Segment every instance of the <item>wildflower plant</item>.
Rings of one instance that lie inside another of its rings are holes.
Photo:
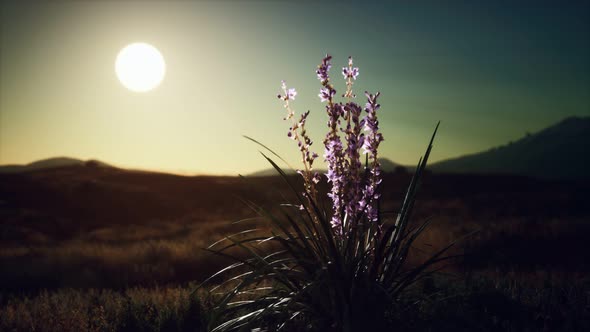
[[[373,330],[383,326],[386,308],[399,301],[408,287],[431,272],[434,264],[444,259],[443,254],[452,244],[435,253],[420,265],[409,267],[405,264],[411,245],[429,222],[424,223],[410,229],[408,226],[419,181],[428,160],[436,128],[423,158],[419,161],[397,217],[390,221],[383,217],[379,205],[382,176],[377,150],[383,138],[378,124],[379,95],[366,92],[364,105],[356,104],[352,86],[360,74],[351,57],[341,71],[347,84],[342,103],[335,100],[336,92],[329,75],[332,57],[326,54],[316,71],[321,87],[318,95],[326,110],[328,131],[325,137],[323,157],[327,166],[325,177],[329,188],[325,197],[317,187],[322,177],[313,167],[318,154],[312,151],[312,142],[305,129],[308,111],[297,117],[291,105],[298,93],[282,81],[282,93],[278,95],[286,111],[285,120],[291,121],[287,136],[295,141],[301,154],[303,168],[297,171],[302,176],[304,185],[302,189],[270,158],[262,154],[292,189],[297,202],[281,205],[279,212],[265,210],[252,202],[246,201],[260,216],[268,220],[273,227],[271,234],[262,234],[253,229],[228,236],[209,247],[214,254],[233,258],[237,262],[218,272],[209,279],[225,277],[221,288],[225,289],[216,305],[210,326],[213,331],[248,330],[256,328],[274,330],[303,330],[342,331]],[[247,253],[246,258],[241,258],[229,249],[241,249]],[[274,154],[278,155],[253,139],[249,138]]]

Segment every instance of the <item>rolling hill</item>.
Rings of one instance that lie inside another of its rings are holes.
[[[590,172],[587,172],[587,165],[590,161],[588,153],[590,146],[590,117],[569,117],[554,125],[510,143],[477,153],[444,160],[430,164],[428,168],[433,172],[442,173],[489,174],[502,174],[521,175],[546,179],[590,179]],[[385,172],[392,172],[399,166],[405,167],[408,171],[412,171],[415,166],[403,166],[395,163],[385,158],[381,158],[382,168]],[[268,176],[277,174],[274,169],[267,169],[250,174],[252,176]]]
[[[532,134],[528,134],[519,140],[481,152],[444,160],[430,164],[429,169],[434,172],[440,173],[505,174],[522,175],[546,179],[590,179],[590,173],[586,170],[590,157],[587,152],[590,147],[590,117],[570,117],[554,125]],[[79,159],[64,157],[57,157],[37,161],[24,165],[6,165],[0,166],[0,174],[28,172],[70,166],[113,167],[103,162],[95,160],[84,161]],[[403,166],[385,158],[379,158],[384,172],[394,172],[398,166]],[[268,168],[248,175],[254,177],[260,177],[277,175],[276,169]],[[288,174],[295,173],[285,167],[284,171]],[[414,165],[406,167],[409,171],[413,170]],[[317,169],[322,173],[326,170]]]
[[[508,174],[514,174],[551,179],[586,179],[590,178],[587,165],[590,160],[588,153],[590,146],[590,117],[570,117],[552,126],[533,134],[528,134],[517,141],[482,152],[433,163],[430,167],[433,172],[448,173]]]
[[[36,161],[25,165],[4,165],[0,166],[0,173],[16,173],[33,171],[56,168],[70,166],[81,166],[83,165],[101,167],[113,167],[105,163],[97,160],[91,160],[85,161],[78,159],[66,157],[56,157]]]

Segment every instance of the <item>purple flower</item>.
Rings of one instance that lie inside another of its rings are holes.
[[[365,131],[369,132],[363,146],[364,154],[374,154],[376,155],[379,144],[383,139],[382,134],[378,133],[379,127],[379,123],[377,119],[376,111],[380,108],[380,104],[377,103],[377,99],[380,93],[373,95],[365,91],[368,101],[365,107],[367,114],[363,120],[364,126]]]
[[[364,142],[364,136],[361,132],[360,116],[362,112],[361,107],[355,103],[351,102],[344,105],[347,121],[347,126],[345,132],[345,137],[347,144],[345,152],[347,159],[347,182],[345,186],[346,199],[345,210],[346,214],[350,217],[356,217],[359,211],[357,202],[361,200],[362,192],[360,175],[362,166],[360,159],[360,155],[359,151]]]
[[[318,95],[322,103],[326,102],[325,107],[328,117],[327,125],[329,130],[324,139],[324,159],[327,165],[326,177],[330,187],[328,195],[332,203],[331,223],[336,234],[343,236],[355,227],[356,223],[366,220],[374,222],[379,220],[376,200],[379,200],[378,188],[381,182],[381,171],[377,153],[379,145],[384,139],[380,131],[376,113],[380,106],[377,101],[379,93],[374,94],[365,93],[367,100],[364,109],[358,104],[350,100],[355,97],[352,91],[353,81],[359,76],[359,69],[353,66],[353,59],[349,57],[348,66],[342,69],[347,88],[344,96],[349,99],[346,104],[334,102],[336,91],[330,81],[328,73],[331,67],[331,55],[326,55],[318,66],[316,72],[322,86]],[[313,143],[305,131],[305,124],[310,111],[302,114],[298,121],[294,118],[294,114],[288,102],[294,99],[297,93],[294,89],[288,89],[283,81],[282,86],[283,94],[278,96],[284,101],[288,114],[287,119],[292,119],[292,125],[289,129],[288,136],[297,142],[305,169],[297,171],[304,179],[307,193],[317,193],[314,188],[321,180],[320,175],[312,170],[313,164],[318,155],[308,149]],[[370,162],[367,179],[363,181],[362,172],[361,152],[368,155]],[[361,119],[363,111],[367,114]]]
[[[305,127],[306,120],[309,114],[309,110],[301,115],[299,121],[296,121],[294,117],[295,114],[290,105],[289,100],[293,100],[297,94],[296,90],[292,88],[288,89],[284,80],[282,82],[281,87],[283,91],[283,95],[278,94],[278,97],[284,101],[284,106],[287,111],[287,115],[283,120],[287,120],[291,119],[292,124],[288,131],[287,136],[297,142],[298,147],[301,153],[303,163],[306,169],[297,171],[304,179],[305,186],[307,194],[315,195],[315,191],[314,184],[316,183],[315,176],[312,172],[313,161],[317,158],[317,154],[309,151],[310,147],[313,143],[307,134]]]
[[[318,67],[316,71],[317,76],[320,81],[324,84],[328,82],[329,78],[328,71],[329,71],[331,67],[331,63],[330,62],[332,58],[329,54],[326,54],[326,55]]]
[[[330,87],[326,87],[328,88],[322,88],[320,89],[320,93],[318,96],[320,97],[320,101],[323,102],[332,100],[333,96],[335,95],[336,91]]]
[[[376,112],[381,106],[376,102],[380,94],[379,92],[374,95],[367,92],[365,92],[367,99],[365,110],[367,114],[363,120],[364,125],[364,129],[367,133],[362,146],[365,154],[368,154],[368,156],[371,161],[369,181],[368,182],[363,190],[363,203],[366,214],[369,220],[374,221],[378,221],[378,212],[373,202],[378,199],[377,188],[381,181],[381,171],[377,153],[379,145],[383,140],[382,134],[378,132],[379,127]]]
[[[297,93],[295,89],[293,88],[287,89],[285,81],[282,81],[282,89],[284,93],[284,95],[279,94],[278,97],[278,98],[283,100],[286,101],[290,100],[294,100]]]
[[[368,101],[367,102],[365,108],[369,111],[373,112],[379,109],[380,108],[380,104],[377,103],[377,98],[379,97],[380,93],[381,92],[378,92],[374,95],[367,92],[365,92],[365,96],[366,96]]]
[[[344,185],[346,180],[345,171],[344,149],[340,138],[338,134],[338,127],[341,116],[344,114],[342,104],[332,104],[331,101],[325,106],[328,114],[328,123],[329,131],[324,141],[325,149],[324,157],[327,164],[327,178],[331,185],[330,193],[327,195],[332,199],[333,207],[332,224],[335,228],[341,225],[343,204],[342,197],[344,190]]]
[[[345,67],[344,69],[343,67],[343,74],[345,77],[346,78],[353,78],[355,81],[358,76],[359,72],[359,71],[357,67],[350,69]]]
[[[351,98],[355,98],[355,96],[352,91],[353,82],[357,77],[359,73],[359,71],[357,67],[353,67],[353,62],[352,57],[349,57],[348,66],[349,67],[343,67],[342,69],[342,73],[346,82],[347,89],[343,96],[344,97],[349,99],[350,100]]]
[[[359,73],[359,71],[358,67],[353,67],[353,64],[352,57],[349,57],[348,67],[343,67],[342,72],[345,80],[346,79],[351,78],[355,80],[356,80],[357,77]]]

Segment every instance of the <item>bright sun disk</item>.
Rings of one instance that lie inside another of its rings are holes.
[[[155,47],[146,43],[134,43],[128,45],[120,51],[116,58],[115,67],[115,71],[118,78],[123,85],[130,90],[137,92],[146,92],[154,88],[159,85],[165,76],[166,66],[163,56]]]

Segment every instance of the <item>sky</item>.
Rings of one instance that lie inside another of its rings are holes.
[[[60,156],[100,160],[121,167],[196,174],[243,175],[269,167],[258,146],[242,137],[251,136],[279,153],[293,165],[298,165],[298,149],[286,135],[289,127],[281,101],[276,98],[282,80],[299,92],[292,104],[296,113],[311,110],[306,126],[314,142],[312,149],[322,155],[327,116],[318,96],[320,86],[314,71],[326,52],[333,56],[332,78],[340,94],[345,85],[340,71],[351,55],[360,72],[354,86],[358,103],[365,104],[363,91],[381,92],[379,113],[380,127],[385,139],[379,153],[397,163],[413,165],[423,153],[437,121],[442,121],[430,160],[435,161],[489,149],[523,137],[570,116],[590,116],[590,1],[396,1],[381,2],[269,1],[5,1],[1,3],[0,78],[0,164],[21,164],[44,158]],[[166,61],[166,74],[161,84],[147,93],[133,92],[123,86],[115,74],[115,58],[121,49],[134,42],[147,42],[158,49]]]

